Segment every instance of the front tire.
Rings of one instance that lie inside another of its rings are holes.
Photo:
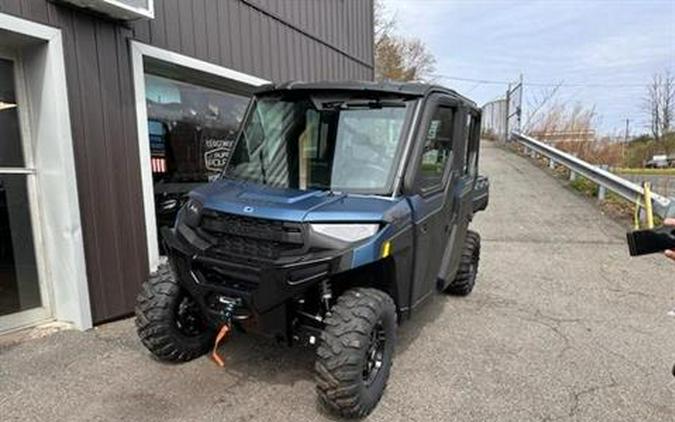
[[[317,380],[317,391],[321,402],[331,411],[343,417],[352,418],[360,418],[369,414],[379,402],[388,381],[396,338],[396,309],[392,298],[384,292],[370,288],[356,288],[346,292],[339,297],[330,314],[325,320],[325,326],[317,352],[316,370]]]
[[[466,239],[459,266],[456,276],[452,283],[445,289],[446,293],[459,296],[466,296],[471,293],[475,285],[480,257],[481,240],[480,235],[476,232],[469,230],[467,233]]]
[[[144,346],[159,360],[171,362],[185,362],[196,358],[208,352],[209,348],[213,344],[214,334],[203,318],[196,303],[178,283],[172,269],[167,265],[162,265],[143,285],[140,293],[137,298],[137,304],[135,309],[137,333]]]

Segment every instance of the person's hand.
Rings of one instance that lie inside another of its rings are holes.
[[[675,218],[669,218],[665,220],[664,220],[663,224],[667,226],[675,226]],[[666,250],[665,252],[666,256],[674,260],[675,260],[675,249],[670,249],[672,250]]]

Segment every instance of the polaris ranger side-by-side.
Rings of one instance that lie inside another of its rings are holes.
[[[228,163],[220,179],[191,191],[189,200],[179,212],[174,227],[161,231],[170,266],[163,267],[144,284],[136,308],[138,333],[144,345],[162,361],[187,361],[208,352],[218,334],[231,327],[284,341],[317,345],[317,389],[321,402],[341,416],[358,417],[368,414],[380,399],[389,376],[396,339],[397,324],[409,317],[435,291],[465,296],[473,290],[479,259],[480,237],[467,229],[474,213],[488,206],[488,180],[478,176],[480,111],[473,102],[444,87],[421,84],[335,83],[290,83],[262,88],[251,101]]]

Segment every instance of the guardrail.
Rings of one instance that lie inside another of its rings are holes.
[[[528,150],[535,154],[539,154],[549,159],[550,166],[560,165],[569,169],[572,175],[578,174],[596,184],[600,187],[602,197],[602,191],[606,189],[633,203],[639,204],[641,207],[645,207],[645,191],[644,187],[625,179],[602,168],[586,162],[568,153],[564,152],[524,134],[513,132],[512,139],[522,145]],[[653,212],[660,217],[675,217],[675,199],[652,193],[650,195]]]

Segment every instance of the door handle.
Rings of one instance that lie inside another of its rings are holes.
[[[424,222],[421,226],[420,230],[422,234],[426,234],[428,230],[427,224],[425,223]]]

